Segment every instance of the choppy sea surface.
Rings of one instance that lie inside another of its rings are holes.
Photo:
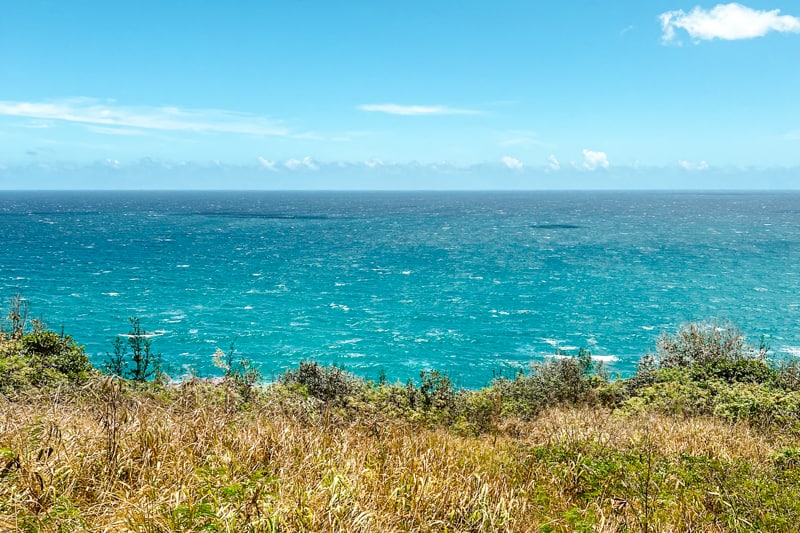
[[[127,317],[139,316],[173,377],[192,371],[205,376],[217,375],[211,354],[236,340],[236,352],[257,362],[268,378],[306,359],[337,364],[373,380],[383,370],[391,381],[417,377],[421,369],[445,369],[460,386],[476,387],[561,350],[589,349],[612,373],[629,374],[663,331],[672,331],[687,321],[714,319],[733,321],[755,343],[763,333],[776,355],[800,355],[800,193],[623,192],[403,193],[151,192],[0,192],[0,298],[6,301],[17,293],[30,300],[32,315],[72,335],[100,365],[117,335],[128,332]]]

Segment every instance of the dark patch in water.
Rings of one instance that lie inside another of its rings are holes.
[[[247,213],[225,212],[202,212],[194,214],[203,216],[225,218],[248,219],[286,220],[326,220],[330,217],[326,215],[292,214],[288,213]]]
[[[531,227],[535,229],[579,229],[583,227],[579,225],[569,224],[532,224]]]

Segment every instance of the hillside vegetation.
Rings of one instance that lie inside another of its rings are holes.
[[[432,370],[407,383],[368,382],[339,368],[304,362],[274,383],[262,384],[254,367],[231,352],[217,354],[224,377],[216,382],[196,378],[173,384],[133,360],[133,350],[116,349],[104,374],[92,368],[81,347],[67,336],[27,322],[24,303],[16,302],[0,336],[0,531],[520,531],[679,532],[692,531],[796,531],[800,516],[800,368],[795,364],[770,362],[766,346],[749,346],[738,330],[729,326],[691,324],[660,338],[653,354],[643,356],[635,376],[611,380],[587,352],[560,354],[513,377],[498,379],[479,390],[456,390],[446,375]]]

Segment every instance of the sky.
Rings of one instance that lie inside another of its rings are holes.
[[[0,0],[0,189],[567,189],[800,188],[800,1],[747,0],[746,4],[664,0],[573,1],[441,0],[375,1],[214,1]]]

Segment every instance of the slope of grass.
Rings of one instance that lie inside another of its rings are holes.
[[[368,382],[344,370],[306,361],[271,384],[259,383],[257,369],[231,352],[216,354],[225,376],[216,382],[192,379],[179,385],[102,375],[90,366],[81,347],[66,335],[47,331],[40,322],[28,331],[18,302],[9,331],[0,331],[0,531],[281,531],[537,531],[660,532],[711,531],[797,531],[800,514],[800,370],[796,364],[769,362],[765,345],[749,346],[735,328],[694,324],[659,339],[655,354],[644,356],[634,377],[611,380],[584,350],[573,356],[562,353],[509,379],[499,379],[479,390],[457,390],[443,372],[423,372],[418,381],[398,384]],[[125,368],[125,350],[117,350],[117,367]]]
[[[503,419],[496,433],[466,437],[448,428],[366,413],[345,416],[277,385],[243,410],[230,403],[224,387],[193,381],[173,390],[135,390],[118,381],[107,379],[88,383],[83,390],[55,393],[0,404],[0,528],[24,531],[636,531],[794,531],[800,518],[800,504],[795,496],[800,488],[800,456],[795,437],[777,430],[767,432],[716,418],[616,412],[602,407],[548,408],[533,420]]]

